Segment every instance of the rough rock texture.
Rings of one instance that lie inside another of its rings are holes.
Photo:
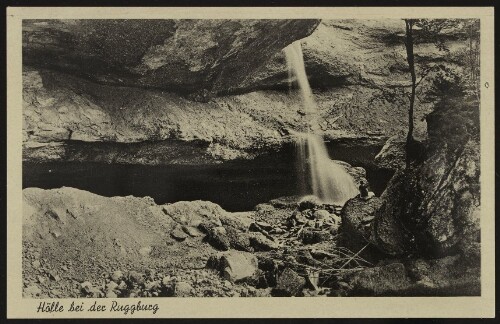
[[[381,199],[378,197],[374,197],[367,201],[357,197],[346,202],[346,203],[342,209],[341,214],[342,221],[340,231],[343,233],[342,238],[342,244],[353,251],[359,251],[371,240],[372,234],[372,225],[375,215],[382,203]]]
[[[174,94],[153,90],[100,85],[67,75],[46,70],[40,71],[27,69],[23,74],[23,97],[24,107],[23,134],[24,160],[38,161],[61,160],[151,164],[172,163],[199,163],[216,159],[226,160],[241,157],[252,157],[257,153],[294,140],[288,134],[290,129],[300,130],[306,122],[300,112],[302,108],[298,94],[289,94],[274,91],[258,92],[217,98],[209,103],[192,102]],[[320,102],[327,128],[325,134],[331,138],[367,138],[361,133],[352,133],[333,123],[326,123],[330,117],[331,93],[324,93]],[[342,98],[344,89],[340,89],[333,92],[334,97]],[[188,145],[166,141],[170,139],[179,139]],[[374,127],[380,127],[373,122]]]
[[[294,40],[310,35],[318,21],[158,21],[106,21],[60,20],[42,21],[26,20],[24,24],[23,123],[23,159],[33,161],[64,160],[154,164],[204,161],[219,159],[251,158],[265,149],[270,149],[292,140],[288,130],[305,131],[302,103],[297,91],[288,94],[288,74],[281,49]],[[305,64],[320,112],[319,129],[326,138],[380,141],[406,130],[407,120],[406,111],[409,80],[401,37],[404,26],[400,20],[369,21],[339,20],[321,22],[314,32],[302,42]],[[444,64],[459,69],[453,57],[466,43],[455,36],[444,39],[451,52],[438,52],[433,45],[424,42],[415,47],[418,73],[423,73],[423,66]],[[433,104],[421,96],[428,88],[436,73],[431,70],[418,87],[419,106],[416,112],[416,136],[426,138],[424,114],[432,110]],[[202,143],[193,149],[193,159],[181,159],[178,147],[165,142],[170,139]],[[200,102],[194,102],[172,91],[192,92],[190,99],[197,98]],[[217,92],[235,95],[211,98]]]
[[[195,20],[83,20],[23,20],[23,59],[25,64],[47,67],[81,75],[102,83],[121,85],[145,86],[194,93],[194,98],[205,100],[218,93],[238,91],[252,86],[260,80],[254,77],[255,72],[269,59],[287,45],[296,40],[307,36],[318,26],[319,20],[211,20],[207,19]]]
[[[207,263],[207,267],[215,269],[220,272],[225,279],[234,282],[251,281],[257,279],[258,273],[258,261],[255,255],[247,252],[233,251],[227,251],[229,252],[219,253],[211,257]]]
[[[480,242],[480,188],[479,177],[480,173],[479,156],[479,112],[477,102],[470,100],[455,100],[445,98],[427,118],[429,138],[424,144],[425,148],[418,160],[414,161],[408,170],[400,170],[393,177],[379,200],[371,201],[359,208],[355,198],[346,204],[343,211],[344,225],[356,224],[366,218],[374,218],[369,229],[372,235],[368,238],[367,230],[353,226],[347,227],[374,245],[380,250],[389,255],[418,254],[424,255],[445,256],[459,252],[463,255],[477,255],[477,246]],[[376,210],[371,207],[376,202]]]
[[[363,268],[370,265],[362,255],[338,245],[337,239],[330,237],[325,241],[304,245],[300,235],[313,229],[325,232],[338,225],[330,220],[341,212],[335,206],[323,205],[300,212],[306,220],[304,224],[288,223],[298,209],[297,204],[269,208],[262,214],[263,206],[259,207],[260,212],[228,213],[213,203],[201,201],[175,203],[168,205],[156,205],[150,198],[118,197],[109,198],[70,188],[47,190],[31,188],[23,190],[23,295],[28,298],[87,297],[100,298],[177,296],[181,297],[232,296],[318,296],[330,293],[336,296],[385,295],[454,295],[479,295],[479,279],[478,254],[460,255],[433,260],[412,258],[401,261],[395,265],[385,265],[395,260],[380,261],[375,268]],[[207,228],[218,228],[229,241],[228,251],[220,252],[207,241]],[[232,240],[236,237],[247,242],[239,246]],[[250,241],[252,237],[259,238],[258,244]],[[337,273],[331,270],[340,268],[345,270]],[[189,235],[198,225],[195,235]],[[246,232],[251,228],[260,232]]]
[[[415,163],[407,174],[399,174],[399,181],[393,181],[382,198],[386,201],[381,211],[383,219],[390,221],[395,231],[409,232],[414,249],[426,254],[447,255],[457,250],[466,251],[480,241],[480,188],[479,177],[480,173],[479,156],[479,110],[476,102],[452,100],[444,100],[433,113],[427,117],[429,137],[425,160],[421,163]]]
[[[395,294],[393,293],[404,291],[410,286],[410,281],[406,274],[404,265],[400,263],[393,263],[389,265],[378,267],[369,268],[355,273],[347,279],[350,285],[352,290],[355,295],[360,295],[377,296]]]
[[[388,169],[393,171],[402,170],[405,166],[406,153],[405,149],[406,145],[406,140],[402,137],[395,135],[388,139],[380,151],[375,157],[375,163],[381,168]]]
[[[348,272],[343,279],[347,284],[347,288],[346,295],[351,296],[448,296],[452,295],[471,296],[479,296],[481,292],[480,277],[480,270],[478,266],[470,267],[463,264],[463,260],[458,256],[449,256],[444,258],[427,260],[419,259],[404,262],[392,263],[364,269],[360,271]]]
[[[279,276],[276,288],[273,291],[273,296],[284,296],[286,297],[295,296],[299,294],[306,283],[306,281],[303,277],[299,276],[296,272],[289,268],[286,268]]]

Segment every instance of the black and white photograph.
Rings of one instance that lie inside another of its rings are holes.
[[[458,17],[449,18],[399,17],[305,19],[117,19],[73,18],[69,19],[22,19],[22,107],[22,156],[22,214],[15,217],[22,220],[22,299],[41,300],[34,312],[51,312],[56,300],[112,299],[116,312],[154,312],[158,298],[231,297],[338,297],[462,297],[482,295],[482,217],[495,217],[482,211],[481,116],[485,109],[481,94],[491,85],[481,76],[483,27],[480,18]]]

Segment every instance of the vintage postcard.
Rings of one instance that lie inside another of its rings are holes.
[[[494,317],[494,255],[494,123],[493,8],[334,8],[15,8],[7,9],[8,135],[8,318],[386,317]]]

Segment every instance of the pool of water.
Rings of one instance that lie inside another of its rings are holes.
[[[279,197],[299,194],[301,186],[297,181],[294,147],[289,146],[279,151],[263,155],[253,160],[237,160],[214,165],[168,165],[156,166],[121,164],[110,164],[91,162],[77,162],[23,163],[23,187],[37,187],[46,189],[57,188],[64,186],[77,188],[105,196],[124,196],[131,195],[139,197],[150,196],[159,204],[169,203],[184,200],[207,200],[217,203],[227,210],[232,211],[252,210],[257,204]],[[393,172],[377,169],[371,162],[380,148],[334,147],[334,144],[329,144],[330,157],[351,163],[355,166],[364,166],[367,170],[367,177],[372,190],[378,195],[384,190]]]

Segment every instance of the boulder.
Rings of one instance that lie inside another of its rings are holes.
[[[248,233],[242,232],[239,230],[232,227],[225,227],[226,232],[226,236],[228,239],[231,248],[242,251],[252,252],[254,249],[251,244],[250,237]]]
[[[379,152],[375,157],[375,162],[378,167],[395,171],[403,169],[405,167],[406,155],[406,140],[400,136],[394,135],[388,139],[382,148]]]
[[[343,233],[342,238],[342,244],[353,251],[358,251],[369,242],[370,242],[372,234],[372,224],[383,201],[378,197],[374,197],[366,201],[358,197],[356,197],[346,202],[341,212],[341,220],[340,231]]]
[[[278,296],[285,297],[296,296],[300,294],[306,283],[306,280],[295,272],[295,271],[289,268],[285,268],[278,278],[276,287],[272,291],[273,296]]]
[[[217,226],[221,226],[220,215],[224,214],[225,212],[220,206],[214,203],[205,201],[182,201],[171,204],[163,205],[163,212],[179,224],[183,225],[196,227],[205,222],[211,223]]]
[[[212,255],[207,262],[207,267],[219,271],[223,278],[232,282],[237,283],[237,282],[252,281],[256,280],[258,276],[258,261],[255,255],[247,252],[235,251],[229,251]]]
[[[225,251],[229,250],[231,248],[231,244],[229,239],[227,235],[227,232],[225,228],[221,226],[217,226],[219,227],[214,227],[209,230],[208,235],[208,241],[214,248]]]
[[[405,190],[404,178],[405,178],[403,171],[395,174],[390,181],[386,190],[381,197],[379,207],[376,212],[376,216],[371,225],[371,234],[370,238],[372,243],[381,251],[388,255],[399,256],[412,251],[412,241],[411,234],[404,228],[400,218],[393,217],[393,213],[398,209],[403,215],[405,206],[400,206],[400,202],[398,199]]]
[[[279,249],[280,245],[274,241],[267,237],[262,233],[258,232],[250,232],[248,234],[250,241],[251,246],[252,246],[255,251],[269,251]]]
[[[384,201],[374,224],[374,234],[375,242],[390,254],[412,253],[416,252],[435,257],[444,256],[461,251],[473,251],[480,241],[480,207],[479,159],[480,155],[479,140],[479,110],[476,102],[469,100],[459,100],[444,99],[427,118],[429,138],[425,143],[425,152],[418,160],[414,160],[408,169],[395,174],[381,198]]]
[[[226,212],[220,214],[219,217],[223,226],[227,226],[235,228],[241,231],[247,231],[252,223],[253,222],[254,212],[234,212],[232,213]]]

